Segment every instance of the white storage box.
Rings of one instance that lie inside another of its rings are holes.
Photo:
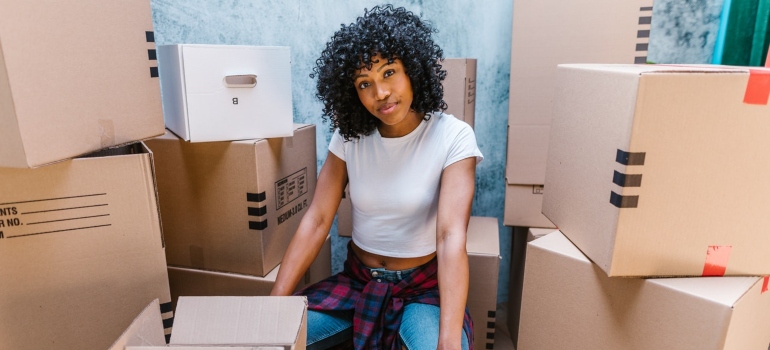
[[[183,139],[192,142],[225,141],[260,138],[288,137],[293,135],[293,114],[291,84],[290,51],[288,47],[279,47],[179,44],[158,46],[158,54],[165,126]]]

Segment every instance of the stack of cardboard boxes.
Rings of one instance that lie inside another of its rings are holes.
[[[520,349],[767,349],[770,339],[770,294],[768,290],[770,267],[770,236],[762,229],[770,224],[766,211],[770,204],[770,188],[764,176],[770,169],[770,158],[767,154],[770,106],[770,69],[708,66],[575,65],[559,66],[554,119],[551,127],[543,213],[561,229],[529,244],[525,271],[518,345]]]
[[[566,2],[555,0],[516,0],[513,6],[513,12],[507,150],[504,224],[512,227],[512,247],[507,322],[512,341],[516,344],[526,243],[527,228],[555,228],[554,223],[542,214],[543,195],[551,190],[546,186],[546,161],[549,150],[548,143],[554,104],[554,89],[556,82],[556,65],[564,63],[646,63],[652,15],[653,0],[614,1],[606,0],[583,0]]]
[[[316,182],[316,131],[314,125],[293,124],[290,53],[288,47],[277,47],[179,44],[159,46],[158,51],[166,126],[171,131],[146,143],[154,152],[161,212],[166,241],[172,299],[176,302],[178,296],[267,296],[272,288],[284,253],[312,199]],[[298,288],[329,276],[331,272],[331,245],[328,237],[321,253]]]
[[[155,310],[167,320],[171,318],[170,298],[151,153],[141,141],[164,133],[150,5],[146,0],[115,3],[88,0],[76,2],[48,2],[44,4],[6,1],[0,2],[0,175],[0,349],[71,349],[108,348],[150,300],[158,299]],[[160,337],[169,332],[161,326]]]

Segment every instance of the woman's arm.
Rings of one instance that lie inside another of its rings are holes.
[[[467,230],[475,187],[475,175],[476,157],[470,157],[452,164],[443,170],[440,187],[437,224],[437,242],[438,276],[440,299],[440,325],[438,349],[460,349],[464,314],[467,299],[469,279],[469,271],[466,247],[466,240]]]
[[[313,199],[309,208],[302,220],[284,255],[271,295],[278,296],[291,295],[305,272],[315,259],[323,244],[328,234],[342,197],[343,190],[347,182],[346,163],[329,151],[329,153],[319,175]]]

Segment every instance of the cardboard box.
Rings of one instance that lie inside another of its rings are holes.
[[[706,350],[729,349],[766,349],[770,340],[770,295],[767,291],[768,277],[706,277],[650,279],[624,278],[610,278],[586,257],[561,233],[553,233],[532,242],[528,245],[518,344],[518,350],[578,349],[691,349]]]
[[[5,349],[103,349],[109,347],[140,311],[153,299],[159,299],[166,317],[171,318],[171,304],[153,172],[152,156],[141,142],[36,169],[0,168],[0,282],[0,348]]]
[[[507,330],[514,345],[518,340],[518,335],[522,293],[525,265],[527,243],[558,230],[552,229],[518,227],[512,227],[511,231],[513,235],[512,242],[511,267],[509,271],[509,284],[507,310]]]
[[[352,204],[349,191],[349,186],[346,186],[339,206],[337,212],[337,220],[338,236],[343,237],[352,237],[353,226],[352,221]]]
[[[268,296],[273,287],[280,268],[280,264],[265,277],[258,277],[246,275],[184,268],[169,266],[168,271],[171,297],[175,307],[179,296]],[[297,291],[309,285],[313,284],[331,276],[331,240],[329,235],[319,254],[297,287]]]
[[[181,350],[192,350],[199,349],[220,350],[279,349],[302,350],[306,348],[307,319],[307,301],[305,297],[186,297],[180,298],[180,306],[175,321],[174,332],[167,347],[158,334],[161,323],[152,303],[139,315],[125,332],[114,344],[111,350],[144,350],[170,348]]]
[[[499,266],[501,258],[499,244],[499,230],[497,218],[491,217],[471,217],[468,228],[466,249],[468,254],[469,268],[469,287],[467,305],[474,323],[474,350],[488,349],[494,346],[498,277]]]
[[[238,273],[263,277],[279,264],[287,247],[312,199],[316,183],[316,149],[315,126],[296,124],[293,137],[250,140],[230,142],[192,143],[186,142],[169,133],[162,137],[146,142],[155,154],[158,189],[169,265],[206,270]]]
[[[513,6],[509,112],[508,125],[513,131],[507,142],[519,145],[526,144],[532,152],[508,152],[506,175],[509,184],[544,184],[547,148],[548,144],[542,136],[549,133],[556,80],[556,65],[566,63],[645,63],[652,17],[652,0],[615,1],[609,0],[583,0],[566,2],[558,0],[517,0]]]
[[[447,58],[442,63],[442,67],[447,73],[445,80],[442,83],[444,90],[444,100],[447,104],[449,108],[444,112],[468,123],[473,129],[475,120],[476,73],[477,59],[471,58]]]
[[[183,139],[192,142],[223,141],[293,136],[293,109],[292,105],[290,52],[289,47],[178,44],[158,46],[158,51],[163,97],[163,109],[166,127]]]
[[[541,211],[544,189],[544,185],[506,185],[505,202],[504,225],[509,226],[535,227],[548,228],[555,228],[555,225],[544,216]]]
[[[769,70],[732,67],[692,67],[628,65],[561,65],[557,108],[552,128],[542,212],[589,257],[610,276],[770,275],[770,236],[756,228],[770,226],[766,208],[770,208],[770,184],[764,175],[770,171],[770,141],[767,137],[770,126],[767,85],[755,88],[755,80],[766,79]]]
[[[60,161],[108,147],[125,144],[163,134],[163,125],[150,3],[146,1],[108,2],[93,0],[75,2],[53,2],[1,1],[0,6],[0,126],[0,167],[29,168]]]

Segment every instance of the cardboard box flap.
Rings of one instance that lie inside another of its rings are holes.
[[[680,292],[685,293],[715,302],[732,308],[742,297],[761,278],[755,277],[702,277],[700,278],[673,278],[649,279],[648,281]]]
[[[552,233],[528,243],[528,247],[536,247],[545,250],[554,252],[582,262],[591,262],[561,231],[557,230]]]
[[[170,345],[178,345],[291,345],[300,340],[307,306],[306,297],[179,297]]]
[[[497,218],[489,217],[476,217],[474,216],[470,218],[467,233],[467,239],[466,248],[467,252],[471,253],[498,256],[500,255],[499,238],[499,228]]]
[[[155,299],[139,314],[121,336],[110,348],[110,350],[122,350],[128,346],[166,346],[163,323],[160,312],[159,301]]]
[[[527,241],[529,242],[547,235],[554,232],[559,230],[547,228],[529,228],[527,235]]]

